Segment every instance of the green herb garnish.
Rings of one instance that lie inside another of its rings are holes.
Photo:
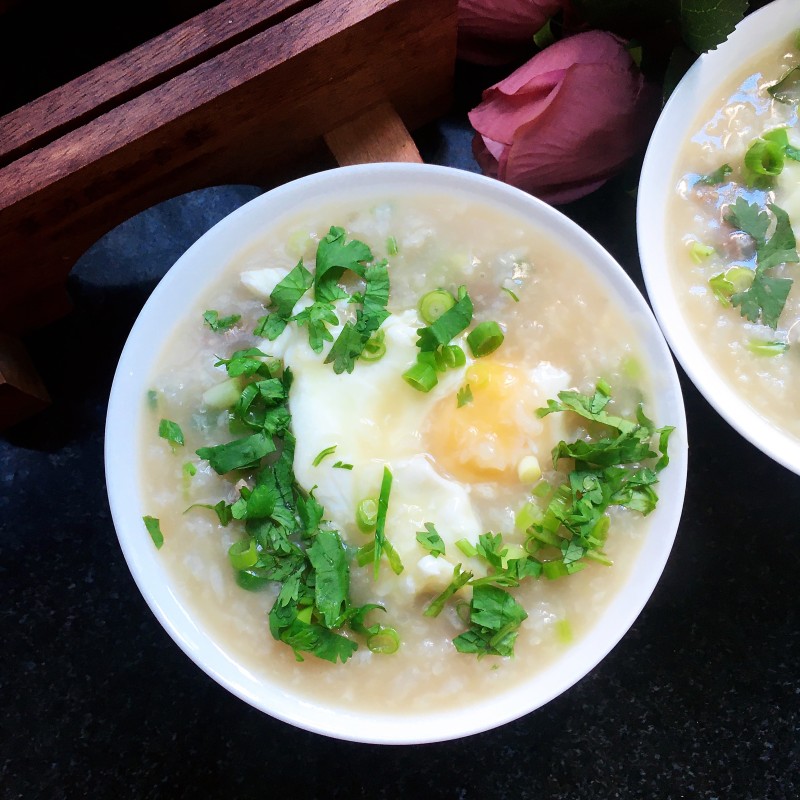
[[[772,237],[766,238],[770,222],[769,214],[739,197],[725,218],[732,226],[749,234],[755,240],[757,265],[752,284],[744,291],[733,294],[730,299],[733,307],[739,307],[741,315],[753,323],[759,321],[775,330],[793,282],[790,278],[778,278],[767,275],[766,271],[783,263],[800,263],[795,239],[788,216],[784,210],[774,204],[767,204],[775,216],[776,224]]]
[[[211,330],[218,333],[226,331],[233,327],[241,318],[241,314],[235,314],[224,317],[219,317],[219,313],[215,310],[206,310],[203,315],[204,320]]]
[[[457,407],[460,408],[474,401],[473,394],[470,385],[468,384],[460,388],[457,393]]]
[[[337,448],[337,445],[333,445],[323,449],[312,461],[312,466],[317,467],[322,461],[325,458],[329,455],[333,454]]]
[[[143,521],[150,536],[157,549],[160,549],[164,543],[164,537],[160,527],[160,520],[151,516],[144,516]]]
[[[718,185],[724,182],[727,176],[733,172],[732,168],[729,164],[725,163],[710,173],[698,177],[696,183],[706,185]]]
[[[166,419],[161,419],[158,430],[158,435],[169,442],[171,446],[185,446],[185,439],[182,430],[179,424],[173,421]]]
[[[417,532],[416,537],[417,542],[432,556],[437,557],[440,555],[445,555],[445,545],[440,535],[436,529],[433,523],[425,523],[425,531]]]

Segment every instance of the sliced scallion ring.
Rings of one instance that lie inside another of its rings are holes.
[[[447,311],[455,305],[456,301],[451,293],[443,289],[440,289],[429,292],[421,298],[419,305],[420,314],[424,322],[428,325],[432,324]]]
[[[435,367],[419,361],[403,373],[402,377],[409,385],[421,392],[427,393],[438,384],[438,379]]]
[[[367,646],[371,652],[381,654],[393,654],[399,649],[400,643],[400,638],[396,630],[390,627],[382,627],[376,633],[370,634],[367,638]]]
[[[255,540],[251,538],[247,540],[242,540],[234,542],[230,547],[228,551],[229,560],[234,569],[239,570],[246,570],[255,565],[258,559],[258,553]]]
[[[473,356],[477,358],[485,356],[495,351],[502,343],[504,339],[504,335],[498,323],[494,321],[486,321],[477,325],[470,333],[467,337],[467,341]]]

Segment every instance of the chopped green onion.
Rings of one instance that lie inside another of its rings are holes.
[[[399,649],[400,643],[400,639],[396,629],[389,627],[381,627],[378,632],[371,634],[367,637],[367,647],[371,652],[381,654],[393,654]]]
[[[709,286],[714,294],[721,303],[726,306],[731,306],[730,298],[734,293],[745,291],[752,285],[755,275],[754,271],[744,267],[732,267],[723,273],[718,273],[712,276],[708,279]]]
[[[532,491],[532,494],[537,497],[543,497],[547,495],[552,490],[549,484],[545,482],[538,484]]]
[[[501,290],[507,293],[515,302],[519,302],[519,298],[517,294],[515,292],[508,288],[503,286]]]
[[[457,368],[465,365],[466,361],[466,357],[462,348],[457,345],[447,345],[442,348],[442,355],[446,368]]]
[[[383,549],[386,543],[384,532],[388,510],[388,506],[392,484],[392,474],[388,467],[384,465],[383,475],[378,500],[378,510],[376,520],[375,538],[374,539],[375,544],[373,557],[374,577],[377,581],[379,571],[380,561]]]
[[[709,257],[714,254],[715,250],[713,246],[703,244],[695,239],[691,244],[690,249],[690,256],[694,262],[700,264]]]
[[[210,388],[203,393],[202,398],[203,405],[216,409],[224,409],[232,407],[239,401],[242,391],[241,379],[237,378],[231,378]]]
[[[339,460],[332,465],[333,469],[334,468],[349,470],[353,470],[353,464],[343,462],[343,461]]]
[[[151,516],[144,516],[143,521],[150,536],[157,549],[160,549],[164,543],[164,537],[160,527],[160,520]]]
[[[367,341],[361,354],[360,359],[369,362],[374,362],[379,360],[386,354],[385,335],[384,330],[379,330]]]
[[[471,542],[464,537],[456,542],[456,546],[460,549],[462,553],[468,557],[474,557],[478,554],[477,550]]]
[[[520,461],[517,469],[520,482],[525,483],[534,483],[540,479],[542,475],[542,471],[537,457],[531,454],[523,457]]]
[[[495,351],[502,343],[504,339],[504,335],[498,323],[493,321],[486,321],[477,325],[467,336],[467,341],[473,356],[477,358],[485,356]]]
[[[398,254],[398,246],[396,238],[393,236],[389,236],[387,239],[386,247],[388,255],[393,256]]]
[[[557,638],[561,643],[566,644],[572,643],[573,637],[572,627],[567,619],[557,620],[555,626],[555,630]]]
[[[150,389],[147,393],[147,399],[148,407],[152,410],[156,410],[158,403],[158,394],[156,390]]]
[[[750,147],[745,155],[744,161],[747,168],[758,175],[773,177],[780,174],[784,166],[784,147],[777,142],[764,139],[757,139]]]
[[[750,352],[756,355],[761,356],[772,357],[786,353],[790,347],[786,342],[776,341],[769,341],[752,339],[747,343],[747,347]]]
[[[525,502],[515,516],[515,528],[520,531],[526,531],[534,524],[540,523],[544,515],[540,507],[536,503]]]
[[[191,462],[185,462],[182,467],[182,476],[183,492],[185,496],[188,496],[190,487],[191,479],[197,474],[197,468],[195,464]]]
[[[439,289],[430,292],[423,296],[419,304],[420,316],[427,325],[431,325],[447,311],[455,305],[456,301],[452,294],[448,291],[443,289]]]
[[[438,378],[436,374],[436,369],[428,364],[419,361],[403,373],[402,377],[408,384],[419,391],[427,393],[438,384]]]
[[[255,565],[258,560],[258,553],[256,543],[254,539],[235,541],[228,550],[229,559],[234,569],[239,570],[245,570]]]
[[[248,591],[260,591],[268,587],[272,581],[261,574],[256,570],[246,569],[248,570],[241,570],[236,572],[236,583],[241,588]]]
[[[322,450],[315,458],[312,463],[312,466],[316,467],[329,455],[333,454],[337,447],[337,445],[333,445]]]
[[[399,555],[388,539],[384,538],[383,545],[383,550],[386,555],[391,568],[396,575],[400,575],[405,570]]]
[[[376,498],[369,497],[361,501],[358,505],[356,511],[356,523],[358,527],[362,532],[367,533],[374,531],[377,523],[378,507],[378,502]]]

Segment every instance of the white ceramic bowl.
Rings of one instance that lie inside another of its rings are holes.
[[[671,549],[681,513],[687,470],[686,424],[680,388],[669,350],[645,301],[623,270],[590,236],[557,211],[526,194],[493,180],[454,169],[422,165],[387,164],[349,167],[313,175],[274,190],[246,204],[216,225],[183,255],[156,288],[137,319],[121,357],[110,396],[105,445],[107,486],[114,523],[131,572],[152,611],[180,647],[208,674],[240,698],[275,717],[308,730],[355,741],[401,744],[446,740],[486,730],[519,717],[551,700],[588,673],[617,643],[636,618],[655,587]],[[651,527],[628,580],[598,619],[594,628],[548,668],[502,694],[489,698],[467,698],[462,708],[430,713],[423,718],[371,713],[347,713],[292,696],[279,686],[257,678],[228,654],[195,617],[192,609],[171,589],[170,578],[142,527],[145,504],[139,486],[137,457],[141,436],[138,409],[164,335],[163,321],[189,309],[226,262],[260,231],[265,223],[306,204],[329,201],[343,194],[390,188],[411,191],[457,192],[523,215],[576,253],[599,277],[629,313],[656,383],[655,418],[678,427],[670,443],[671,464],[661,477],[659,507],[651,517]]]
[[[675,234],[669,227],[665,210],[667,199],[674,194],[678,179],[677,166],[683,144],[700,126],[699,116],[711,98],[720,95],[722,87],[749,61],[773,42],[783,40],[791,30],[800,28],[800,4],[795,0],[776,0],[769,5],[745,18],[727,40],[715,50],[701,56],[684,77],[669,99],[654,130],[644,161],[639,186],[637,212],[637,225],[640,257],[647,291],[657,318],[673,351],[693,383],[715,409],[736,431],[769,456],[794,472],[800,474],[800,441],[778,428],[746,402],[720,372],[711,354],[702,347],[684,314],[671,275],[669,260]]]

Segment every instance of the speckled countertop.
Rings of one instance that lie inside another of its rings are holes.
[[[103,476],[103,430],[107,398],[116,362],[133,319],[159,278],[190,243],[222,216],[258,192],[242,187],[201,192],[149,210],[108,235],[85,255],[69,279],[76,312],[26,340],[56,401],[48,411],[0,436],[0,583],[3,591],[0,722],[0,795],[5,798],[388,798],[582,798],[716,798],[786,800],[800,795],[800,621],[797,601],[800,570],[800,478],[769,460],[727,426],[683,376],[691,451],[686,504],[674,551],[651,601],[625,638],[589,676],[547,706],[499,729],[451,743],[393,748],[339,742],[292,728],[249,707],[205,676],[174,644],[142,600],[124,562],[110,518]],[[635,243],[632,178],[621,177],[591,197],[563,209],[600,240],[642,287]],[[420,134],[419,143],[427,160],[474,169],[464,118],[454,116]]]

